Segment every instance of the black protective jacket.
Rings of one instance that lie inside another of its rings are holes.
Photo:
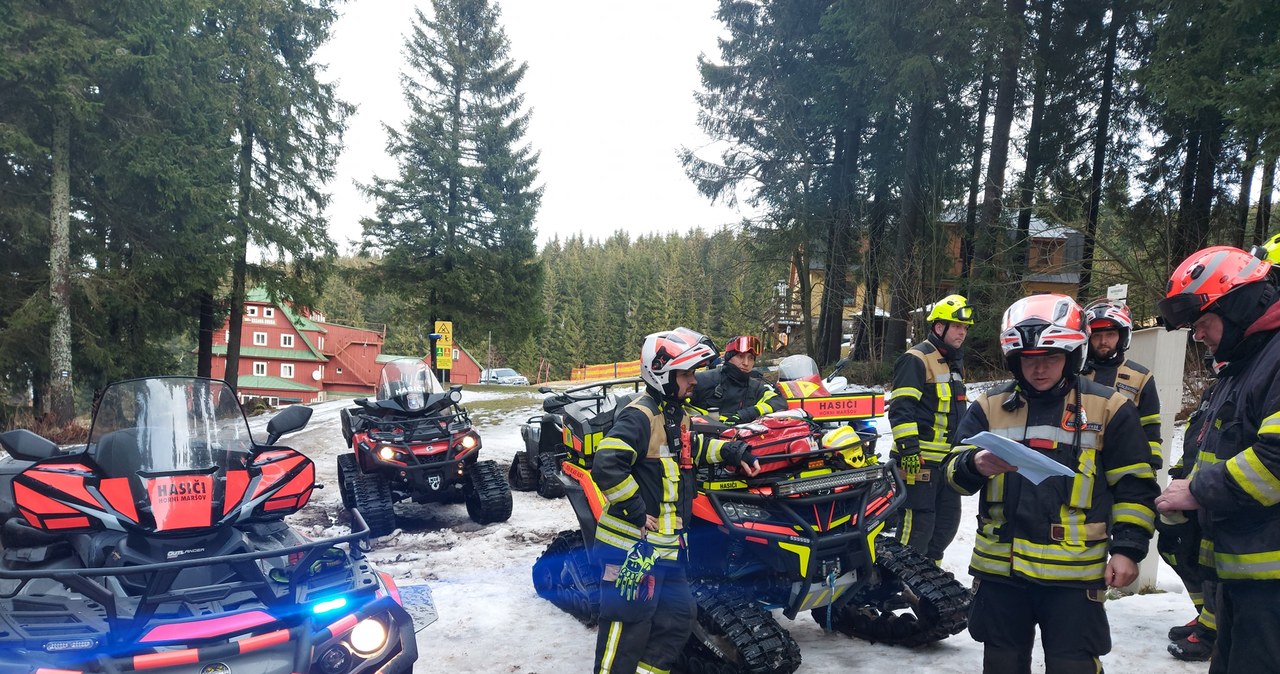
[[[1121,358],[1114,358],[1106,361],[1091,361],[1087,364],[1084,375],[1102,385],[1114,388],[1133,402],[1137,408],[1140,422],[1151,450],[1151,461],[1154,468],[1158,469],[1163,466],[1163,458],[1160,413],[1160,403],[1153,375],[1146,367],[1129,359]]]
[[[697,384],[690,397],[690,404],[702,410],[717,410],[721,418],[737,414],[739,421],[746,422],[768,413],[786,409],[786,402],[768,383],[742,372],[732,365],[726,363],[719,368],[697,372]]]
[[[967,408],[962,351],[949,349],[932,331],[926,340],[903,353],[895,362],[893,380],[887,414],[895,441],[895,449],[898,454],[913,454],[923,450],[922,458],[929,463],[939,463],[964,436],[954,432]]]

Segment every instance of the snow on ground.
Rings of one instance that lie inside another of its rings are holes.
[[[509,522],[481,527],[470,521],[463,505],[397,505],[403,529],[373,541],[372,561],[403,585],[429,583],[440,619],[417,634],[420,657],[414,672],[538,674],[591,671],[596,633],[536,595],[531,584],[531,565],[557,531],[577,527],[570,507],[565,499],[547,500],[532,492],[514,492],[514,512]],[[807,616],[791,621],[776,614],[800,645],[803,662],[798,672],[810,674],[899,671],[958,674],[981,671],[982,648],[964,632],[932,646],[914,650],[871,644],[839,635],[826,634]],[[1172,674],[1207,671],[1207,663],[1183,663],[1166,654],[1166,629],[1194,617],[1191,604],[1175,574],[1161,563],[1157,586],[1163,593],[1129,596],[1107,602],[1114,648],[1102,662],[1111,674],[1160,670]],[[345,533],[347,522],[335,484],[336,456],[345,450],[337,413],[349,400],[318,404],[307,429],[280,442],[303,451],[317,463],[318,480],[329,488],[316,491],[308,508],[291,519],[303,532],[315,537]],[[505,470],[522,444],[519,425],[542,409],[535,395],[528,404],[488,419],[477,428],[483,438],[482,459],[495,459]],[[977,496],[964,498],[964,515],[959,535],[946,554],[943,566],[969,585],[968,560],[973,543]],[[464,402],[530,395],[524,389],[509,392],[464,391]],[[892,440],[886,420],[880,419],[880,454],[885,455]],[[258,416],[249,422],[256,437],[264,437],[267,418]],[[1037,648],[1033,669],[1043,672],[1043,660]]]

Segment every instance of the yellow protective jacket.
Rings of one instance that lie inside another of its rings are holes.
[[[1200,451],[1190,477],[1190,491],[1199,503],[1203,535],[1200,563],[1212,567],[1218,578],[1224,581],[1280,579],[1280,303],[1275,304],[1245,332],[1246,344],[1252,338],[1262,344],[1247,355],[1239,353],[1221,372],[1203,414],[1205,422],[1198,436]]]
[[[957,448],[942,467],[948,483],[963,494],[981,493],[978,530],[969,571],[973,576],[1092,588],[1103,588],[1108,553],[1122,553],[1137,562],[1145,557],[1154,528],[1154,500],[1159,491],[1134,405],[1116,391],[1083,378],[1047,392],[1027,396],[1013,381],[986,392],[975,402],[957,429],[962,438],[987,430],[1039,451],[1076,472],[1073,477],[1051,476],[1037,485],[1015,472],[986,477],[977,472],[973,459],[977,448]]]
[[[621,559],[641,537],[647,514],[656,518],[659,530],[648,532],[646,538],[654,547],[661,561],[676,562],[684,540],[685,523],[689,521],[693,496],[696,492],[694,466],[722,463],[726,441],[689,433],[688,418],[680,406],[656,399],[646,392],[628,405],[595,451],[590,474],[606,500],[598,522],[596,550],[606,559]]]
[[[1151,451],[1151,461],[1153,468],[1158,469],[1163,466],[1163,459],[1160,414],[1160,403],[1153,375],[1146,367],[1131,360],[1125,359],[1118,363],[1090,362],[1083,375],[1102,385],[1114,388],[1133,402],[1138,411],[1139,419]]]
[[[926,341],[913,347],[900,356],[895,363],[893,381],[888,404],[887,416],[891,426],[898,454],[920,452],[923,460],[937,465],[950,452],[952,445],[964,436],[956,436],[953,432],[967,408],[963,365],[958,353],[949,358],[945,344],[931,333]]]

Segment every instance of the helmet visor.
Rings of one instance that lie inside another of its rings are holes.
[[[1202,313],[1202,308],[1208,301],[1207,295],[1196,293],[1181,293],[1161,300],[1157,305],[1157,309],[1166,329],[1170,331],[1189,326],[1197,320]]]
[[[972,323],[973,319],[973,307],[969,305],[963,305],[963,306],[956,308],[952,314],[955,321]]]
[[[758,356],[761,352],[761,344],[759,339],[754,336],[741,336],[733,339],[725,346],[725,354],[738,353],[751,353]]]

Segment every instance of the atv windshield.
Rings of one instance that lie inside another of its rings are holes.
[[[778,377],[780,381],[815,380],[819,375],[818,366],[812,357],[802,354],[797,354],[783,358],[778,364]]]
[[[402,398],[405,410],[415,410],[423,408],[427,396],[445,391],[442,386],[425,362],[419,359],[403,358],[393,360],[387,363],[382,370],[377,393],[377,400],[388,400]]]
[[[243,413],[232,389],[223,381],[184,377],[161,377],[112,383],[102,394],[95,411],[87,450],[108,477],[121,477],[140,472],[146,474],[195,471],[244,466],[254,445]]]

